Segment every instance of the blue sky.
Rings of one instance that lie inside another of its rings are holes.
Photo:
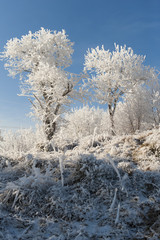
[[[33,33],[42,27],[53,30],[60,30],[65,29],[70,40],[75,43],[74,48],[73,63],[70,69],[73,72],[78,73],[82,71],[84,59],[84,55],[88,48],[104,45],[105,49],[114,50],[114,42],[122,45],[126,44],[128,47],[132,47],[135,53],[139,54],[146,55],[146,60],[145,64],[160,69],[160,0],[0,0],[0,51],[3,51],[3,47],[8,40],[14,37],[20,38],[23,35],[27,34],[30,29]],[[23,97],[16,96],[20,92],[18,79],[12,79],[7,76],[7,72],[3,66],[4,62],[0,62],[0,79],[1,83],[0,92],[0,128],[11,128],[28,127],[33,124],[30,118],[25,116],[30,110],[28,100]]]

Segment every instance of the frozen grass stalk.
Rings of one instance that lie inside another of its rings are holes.
[[[64,180],[63,171],[64,173],[63,168],[63,164],[64,156],[60,156],[62,157],[59,157],[60,171],[61,175],[61,179],[62,187],[64,186]]]
[[[117,168],[114,163],[114,162],[109,154],[107,154],[107,157],[112,166],[117,174],[121,185],[122,190],[124,190],[124,185],[121,178],[120,174]],[[123,178],[123,180],[124,180],[124,179]]]
[[[114,163],[114,162],[109,154],[107,154],[107,157],[112,166],[116,172],[119,178],[120,182],[122,181],[121,178],[120,174],[117,168]]]
[[[110,213],[113,209],[115,204],[117,192],[117,188],[115,188],[115,191],[113,200],[109,210]]]
[[[120,202],[118,205],[116,219],[115,220],[115,224],[117,224],[119,220],[119,216],[120,208]]]
[[[112,166],[116,172],[118,176],[121,186],[121,190],[124,191],[125,189],[127,197],[128,195],[128,193],[126,189],[125,188],[125,184],[124,186],[125,182],[126,178],[127,180],[127,174],[126,174],[121,178],[120,174],[115,164],[114,163],[114,162],[109,154],[107,154],[108,159]]]
[[[14,208],[17,201],[18,199],[19,191],[18,189],[15,193],[15,197],[14,201],[12,205],[12,210]]]

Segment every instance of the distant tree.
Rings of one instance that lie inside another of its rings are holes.
[[[19,74],[21,82],[21,96],[27,96],[32,104],[32,114],[42,121],[47,140],[51,140],[56,130],[57,124],[57,120],[63,111],[66,105],[70,104],[72,98],[77,98],[79,93],[75,91],[75,86],[79,80],[78,76],[64,70],[72,64],[71,57],[73,50],[73,45],[67,37],[64,30],[58,32],[54,31],[54,32],[41,28],[41,30],[34,33],[30,32],[26,35],[21,37],[21,39],[15,38],[8,41],[4,48],[5,49],[1,57],[8,62],[4,65],[8,71],[10,76],[14,77]]]
[[[3,141],[2,132],[0,128],[0,141]]]
[[[111,126],[111,131],[114,136],[115,132],[114,116],[117,104],[121,97],[126,93],[132,92],[132,90],[136,85],[141,84],[148,80],[152,78],[154,74],[154,70],[149,67],[144,66],[143,63],[146,57],[134,54],[132,49],[130,48],[127,49],[126,46],[123,47],[115,44],[115,51],[111,52],[108,50],[106,51],[102,45],[101,49],[98,47],[95,49],[88,50],[87,54],[85,57],[84,70],[90,74],[84,81],[84,85],[88,90],[91,89],[91,94],[95,93],[95,96],[92,97],[95,98],[102,104],[107,104],[110,118]]]
[[[153,121],[154,126],[159,126],[160,122],[160,79],[158,77],[159,74],[156,75],[158,76],[154,79],[151,79],[153,80],[147,82],[146,88],[147,92],[151,107],[151,110]]]
[[[100,134],[103,132],[107,134],[108,132],[108,126],[106,122],[108,118],[108,113],[103,109],[92,107],[90,109],[90,107],[86,105],[86,106],[76,109],[72,109],[72,111],[65,114],[65,117],[66,123],[64,126],[65,130],[65,134],[63,134],[63,138],[64,136],[68,139],[72,139],[75,140],[80,139],[86,136],[93,135],[96,128],[96,134]]]
[[[123,101],[118,103],[117,106],[115,114],[115,120],[116,130],[119,134],[126,133],[134,133],[138,130],[144,130],[150,128],[152,125],[152,112],[151,108],[150,99],[148,96],[148,92],[146,88],[141,86],[137,86],[133,89],[132,93],[126,93],[124,97],[123,96]]]

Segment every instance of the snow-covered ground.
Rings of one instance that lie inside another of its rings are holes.
[[[109,137],[101,136],[87,137],[83,138],[80,142],[69,147],[65,146],[61,146],[58,151],[47,153],[33,150],[16,158],[3,153],[0,158],[0,239],[5,240],[23,240],[27,239],[44,240],[111,240],[156,240],[160,239],[160,129],[156,129],[133,135]]]

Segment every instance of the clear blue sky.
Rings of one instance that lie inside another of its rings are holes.
[[[33,33],[42,27],[53,30],[60,30],[65,29],[71,41],[75,42],[74,49],[73,62],[71,71],[78,73],[83,69],[84,55],[88,48],[104,45],[105,49],[113,50],[114,46],[114,42],[122,45],[126,44],[128,47],[132,47],[135,53],[139,54],[146,55],[146,65],[154,66],[160,70],[160,0],[0,0],[0,51],[3,51],[3,47],[10,38],[16,37],[20,38],[23,35],[27,34],[30,29]],[[0,79],[1,83],[0,92],[0,127],[27,127],[32,125],[32,121],[25,115],[31,110],[29,108],[30,104],[26,98],[17,96],[20,92],[18,79],[12,79],[7,76],[7,72],[3,66],[3,62],[0,62]]]

